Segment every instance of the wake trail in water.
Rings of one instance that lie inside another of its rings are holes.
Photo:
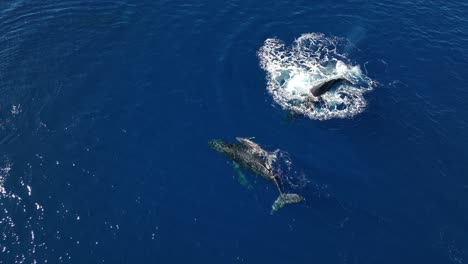
[[[365,75],[358,65],[354,65],[348,58],[346,53],[339,51],[347,48],[345,39],[327,37],[320,33],[309,33],[301,35],[289,48],[278,38],[270,38],[265,41],[263,46],[259,49],[258,54],[260,61],[260,66],[267,72],[267,90],[274,100],[284,109],[306,116],[311,119],[320,120],[326,120],[334,118],[349,118],[361,113],[365,108],[367,104],[363,94],[373,89],[375,82]],[[332,90],[322,95],[316,103],[311,103],[310,88],[327,81],[342,78],[349,80],[334,86]]]
[[[358,229],[362,226],[372,227],[378,230],[385,230],[387,231],[391,229],[390,224],[388,220],[374,212],[361,208],[349,202],[340,200],[333,192],[327,184],[320,183],[307,177],[307,174],[295,166],[288,152],[278,149],[269,153],[268,158],[271,159],[272,168],[274,169],[275,175],[278,175],[282,185],[286,192],[298,193],[305,198],[303,206],[313,211],[313,218],[319,218],[327,225],[337,229],[349,228],[353,229]],[[310,216],[310,211],[307,210],[307,217]]]

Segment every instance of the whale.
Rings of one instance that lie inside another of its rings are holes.
[[[309,91],[315,98],[319,98],[324,94],[326,93],[337,84],[340,83],[351,83],[350,81],[344,78],[332,78],[311,87]]]
[[[272,214],[287,204],[294,203],[298,203],[306,199],[303,197],[297,194],[285,192],[281,183],[281,179],[279,174],[275,172],[274,164],[275,156],[276,158],[275,152],[268,152],[250,138],[236,137],[237,142],[228,142],[217,139],[210,140],[208,143],[210,147],[224,155],[236,163],[242,168],[273,183],[276,187],[279,193],[278,197],[272,205],[271,214]]]

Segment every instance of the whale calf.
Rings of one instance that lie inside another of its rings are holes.
[[[280,176],[275,171],[273,166],[274,160],[276,156],[274,152],[269,152],[260,147],[257,143],[253,142],[250,138],[245,138],[237,137],[238,143],[227,142],[220,140],[210,140],[208,143],[212,148],[223,154],[238,164],[243,168],[252,172],[256,175],[268,180],[274,183],[280,193],[278,197],[275,201],[272,206],[271,214],[283,207],[285,205],[291,203],[298,203],[304,200],[304,198],[297,194],[289,193],[285,193],[281,184]]]

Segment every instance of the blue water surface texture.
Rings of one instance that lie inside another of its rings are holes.
[[[141,0],[1,0],[0,5],[0,263],[344,263],[402,263],[468,263],[468,5],[466,1],[323,1],[197,0],[193,1]],[[246,170],[241,172],[231,161],[208,146],[207,141],[216,138],[234,143],[237,137],[249,137],[269,152],[280,148],[287,186],[306,198],[301,204],[288,205],[271,216],[271,206],[278,194],[274,185]],[[350,79],[324,95],[318,103],[310,104],[303,96],[314,83],[338,76]]]

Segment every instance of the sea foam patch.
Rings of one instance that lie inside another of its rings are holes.
[[[6,181],[10,178],[13,165],[8,159],[0,158],[0,251],[0,263],[45,263],[37,260],[38,256],[41,256],[43,249],[47,247],[44,243],[38,242],[36,235],[43,235],[43,224],[44,210],[42,206],[31,200],[32,187],[21,179],[19,184],[14,191],[9,190],[5,185]]]
[[[367,103],[364,97],[364,93],[373,89],[374,82],[362,72],[359,65],[354,65],[348,58],[346,53],[339,51],[345,48],[347,43],[344,39],[328,37],[320,33],[308,33],[302,35],[294,41],[292,45],[288,47],[280,40],[276,38],[270,38],[265,41],[263,46],[259,49],[258,54],[260,61],[260,66],[267,72],[267,89],[275,101],[284,109],[307,116],[311,119],[324,120],[335,118],[348,118],[360,113],[365,109]],[[336,78],[344,78],[350,82],[342,82],[334,86],[332,90],[326,93],[316,102],[311,101],[310,88],[324,82]]]

